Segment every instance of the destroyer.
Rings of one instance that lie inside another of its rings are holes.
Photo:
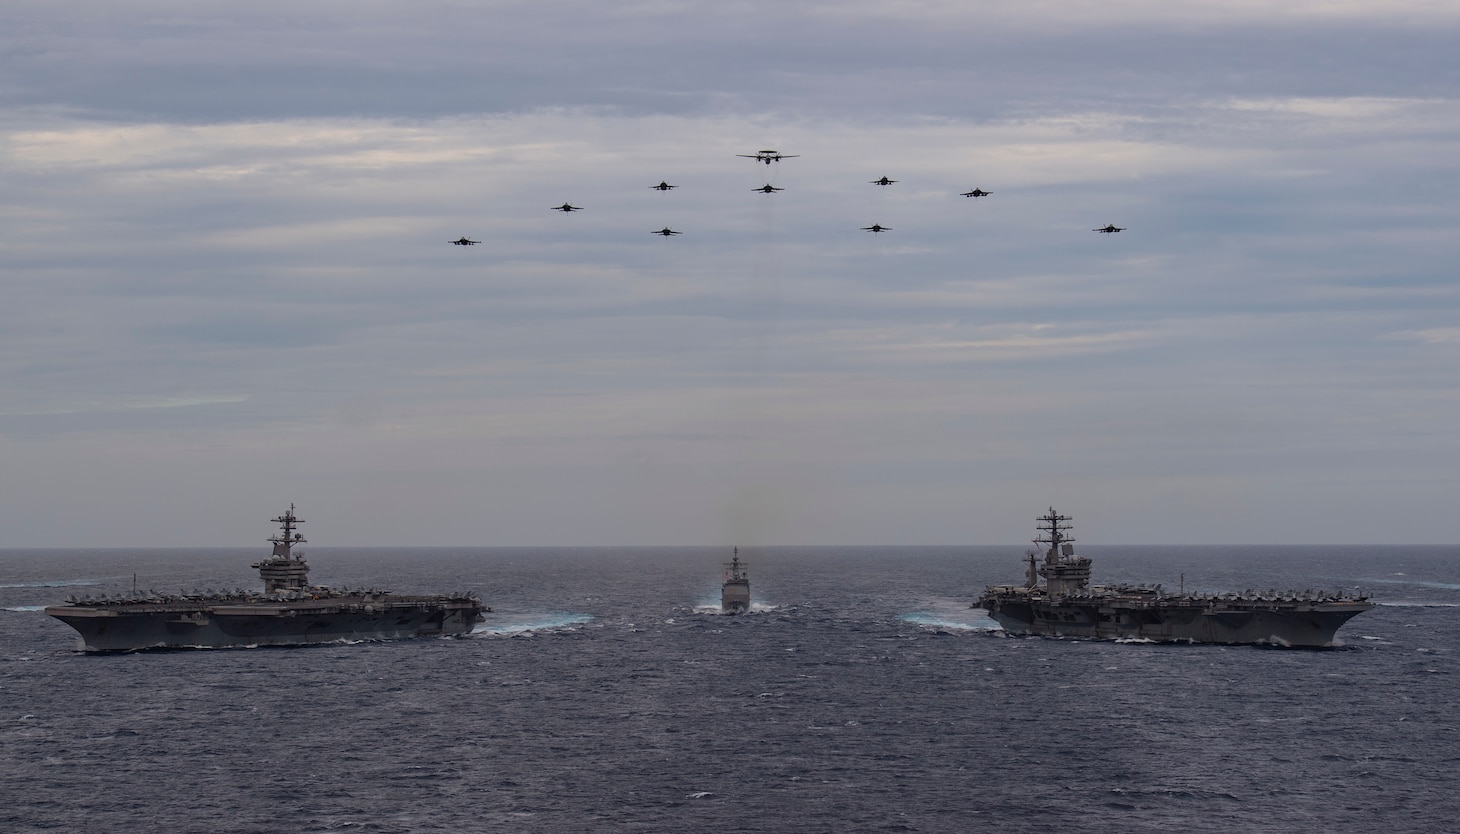
[[[734,548],[731,562],[725,563],[726,572],[722,590],[722,612],[733,614],[744,613],[750,609],[750,590],[748,576],[738,557],[738,548]]]
[[[170,595],[153,593],[101,599],[68,599],[68,604],[46,607],[45,613],[68,624],[79,633],[84,651],[122,651],[155,648],[215,648],[249,646],[292,646],[340,641],[379,640],[464,634],[483,619],[483,605],[474,593],[431,595],[402,595],[380,590],[339,590],[308,584],[308,567],[303,556],[292,549],[306,540],[294,529],[304,521],[296,517],[292,503],[288,512],[273,520],[282,526],[282,532],[268,540],[274,544],[271,557],[253,565],[264,583],[264,593],[242,591]]]
[[[1160,587],[1090,586],[1091,559],[1075,555],[1068,517],[1051,510],[1039,519],[1041,536],[1033,543],[1047,546],[1041,565],[1037,552],[1030,551],[1026,584],[989,586],[973,607],[982,607],[1008,632],[1033,635],[1229,644],[1266,644],[1303,647],[1332,646],[1336,630],[1349,619],[1373,607],[1367,596],[1340,593],[1290,592],[1203,594],[1167,593]]]

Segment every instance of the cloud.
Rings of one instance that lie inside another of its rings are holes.
[[[1421,342],[1427,345],[1437,345],[1460,344],[1460,328],[1430,328],[1416,331],[1404,331],[1390,334],[1389,338],[1404,340],[1412,340]]]
[[[358,3],[219,8],[177,3],[16,6],[0,96],[0,447],[24,493],[0,504],[17,543],[45,540],[47,505],[106,520],[84,543],[140,543],[155,531],[128,524],[183,491],[200,518],[276,501],[280,470],[307,501],[336,505],[356,541],[388,541],[387,516],[429,518],[438,542],[665,542],[762,533],[797,541],[964,541],[970,505],[1026,516],[1052,488],[1101,505],[1155,506],[1172,495],[1262,495],[1262,506],[1310,506],[1303,484],[1331,484],[1333,501],[1361,502],[1369,483],[1405,484],[1334,536],[1408,536],[1412,508],[1432,505],[1455,464],[1453,357],[1460,108],[1449,66],[1456,11],[1438,3],[1158,4],[1144,1],[1003,6],[924,2],[814,4]],[[1221,535],[1277,530],[1249,506]],[[769,167],[734,156],[764,146],[800,155]],[[666,241],[649,233],[668,224],[686,234]],[[569,215],[548,210],[566,199],[587,208]]]

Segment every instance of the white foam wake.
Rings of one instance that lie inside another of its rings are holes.
[[[512,635],[528,632],[545,631],[563,628],[569,628],[587,623],[593,619],[591,615],[583,614],[525,614],[521,615],[505,615],[500,619],[488,614],[488,621],[477,625],[472,631],[471,635]]]

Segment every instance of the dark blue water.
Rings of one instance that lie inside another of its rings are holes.
[[[339,832],[1053,832],[1453,832],[1460,809],[1460,547],[1090,549],[1098,581],[1160,582],[1193,590],[1367,587],[1382,604],[1340,630],[1345,648],[1315,651],[1110,643],[1007,637],[968,605],[986,583],[1021,580],[1020,548],[777,548],[749,552],[755,612],[738,618],[713,614],[724,552],[708,549],[311,550],[314,581],[418,591],[476,589],[496,612],[469,638],[306,648],[79,655],[69,628],[33,609],[77,593],[122,593],[137,585],[165,590],[254,586],[257,551],[0,551],[0,831]]]

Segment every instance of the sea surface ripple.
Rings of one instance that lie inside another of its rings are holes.
[[[1021,581],[1020,548],[747,548],[755,609],[742,617],[716,613],[721,550],[648,548],[312,549],[313,581],[405,591],[476,590],[495,611],[470,637],[301,648],[82,654],[70,629],[37,610],[72,593],[124,593],[132,588],[255,587],[257,551],[0,550],[0,831],[339,832],[1053,832],[1430,832],[1452,830],[1460,812],[1460,559],[1456,547],[1087,548],[1098,582],[1160,582],[1193,590],[1367,588],[1381,605],[1340,629],[1343,647],[1326,650],[1140,644],[1011,637],[969,605],[985,584]]]

